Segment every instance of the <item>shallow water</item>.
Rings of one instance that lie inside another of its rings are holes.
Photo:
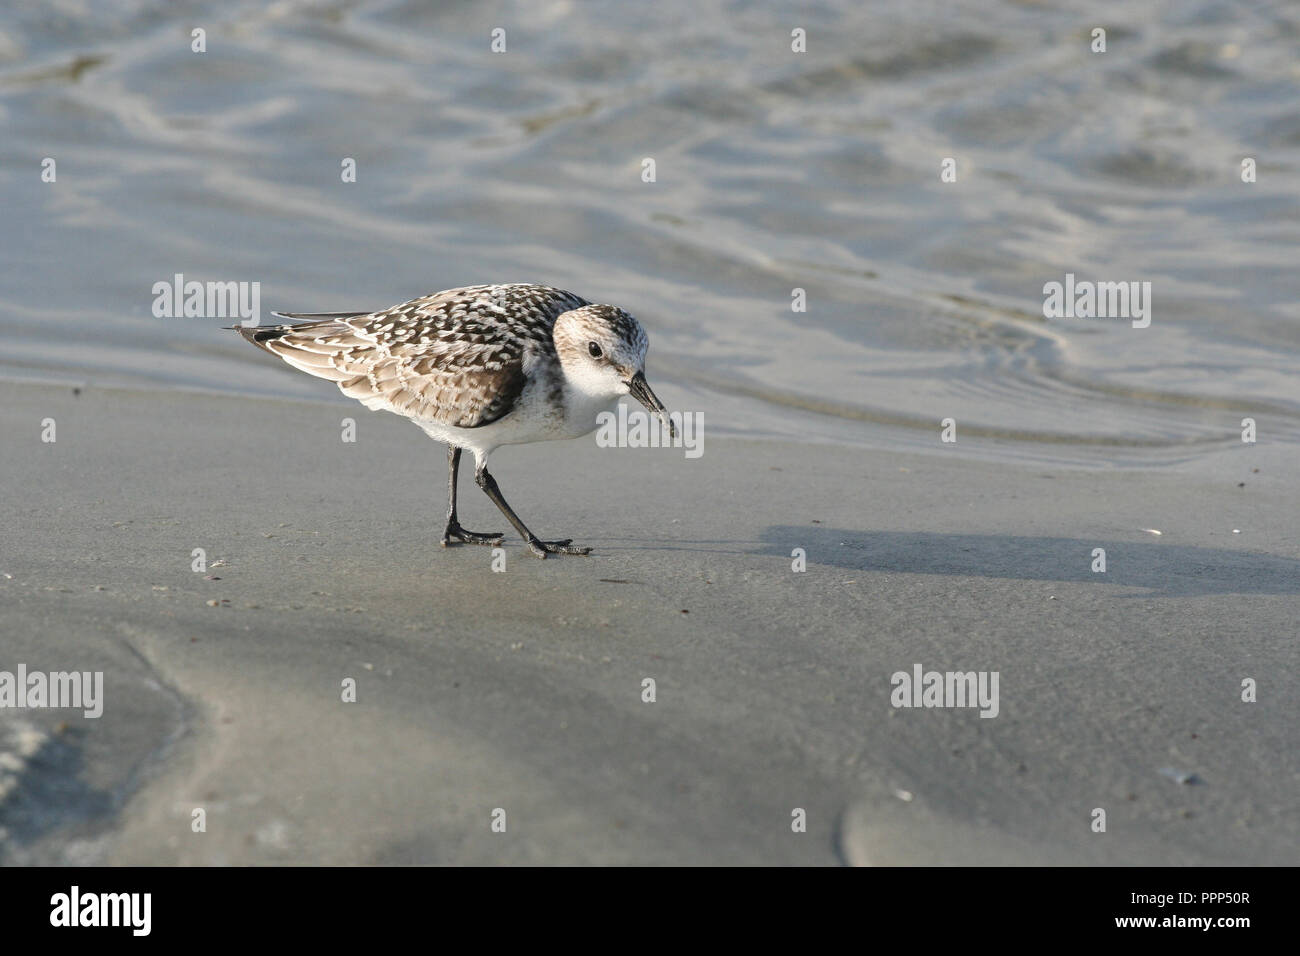
[[[1,377],[319,397],[337,395],[329,384],[269,364],[213,318],[154,318],[152,285],[173,278],[260,282],[261,313],[380,308],[435,289],[491,281],[542,281],[629,308],[651,331],[651,379],[671,406],[704,412],[711,432],[934,448],[941,418],[957,419],[960,451],[1131,464],[1183,461],[1240,445],[1241,419],[1256,418],[1262,442],[1300,443],[1300,95],[1300,8],[1288,3],[848,3],[553,3],[65,2],[10,2],[0,11]],[[1126,319],[1043,318],[1043,286],[1070,273],[1082,280],[1151,282],[1151,326],[1137,329]],[[1107,27],[1107,53],[1089,51],[1092,27]],[[192,27],[207,30],[207,53],[190,52]],[[790,52],[792,28],[807,29],[807,53]],[[340,182],[342,158],[357,160],[357,183]],[[943,158],[956,158],[957,182],[939,181]],[[41,182],[42,158],[56,158],[57,182]],[[1242,158],[1256,159],[1258,181],[1241,182]],[[490,52],[493,28],[506,29],[506,53]],[[807,312],[791,311],[793,288],[806,290]],[[655,159],[657,182],[642,182],[643,158]]]

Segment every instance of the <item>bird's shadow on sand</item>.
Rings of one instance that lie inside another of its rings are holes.
[[[794,548],[804,548],[808,563],[864,571],[1001,578],[1027,581],[1100,583],[1148,589],[1163,596],[1192,596],[1214,594],[1300,594],[1300,560],[1257,553],[1176,544],[1162,541],[1138,542],[1031,536],[868,531],[833,528],[779,525],[765,529],[760,553],[790,558]],[[1105,549],[1105,573],[1093,572],[1094,550]]]

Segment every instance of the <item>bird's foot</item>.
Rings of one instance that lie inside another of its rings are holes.
[[[502,544],[504,539],[504,533],[482,533],[465,530],[456,522],[449,522],[440,541],[441,547],[446,548],[452,542],[490,546],[498,546]]]
[[[566,539],[551,541],[543,541],[531,536],[527,541],[528,546],[534,555],[543,559],[549,554],[581,555],[591,554],[592,548],[571,546],[572,539]]]

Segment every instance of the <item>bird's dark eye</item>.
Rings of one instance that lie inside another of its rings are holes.
[[[601,347],[596,342],[589,342],[588,349],[590,355],[594,358],[600,358],[603,354]]]

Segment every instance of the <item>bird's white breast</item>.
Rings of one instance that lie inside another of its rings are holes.
[[[478,428],[461,428],[433,421],[416,421],[431,438],[467,449],[482,457],[502,445],[577,438],[596,430],[599,412],[615,410],[619,396],[593,394],[564,379],[562,371],[556,367],[550,375],[535,368],[513,409],[499,420]]]

